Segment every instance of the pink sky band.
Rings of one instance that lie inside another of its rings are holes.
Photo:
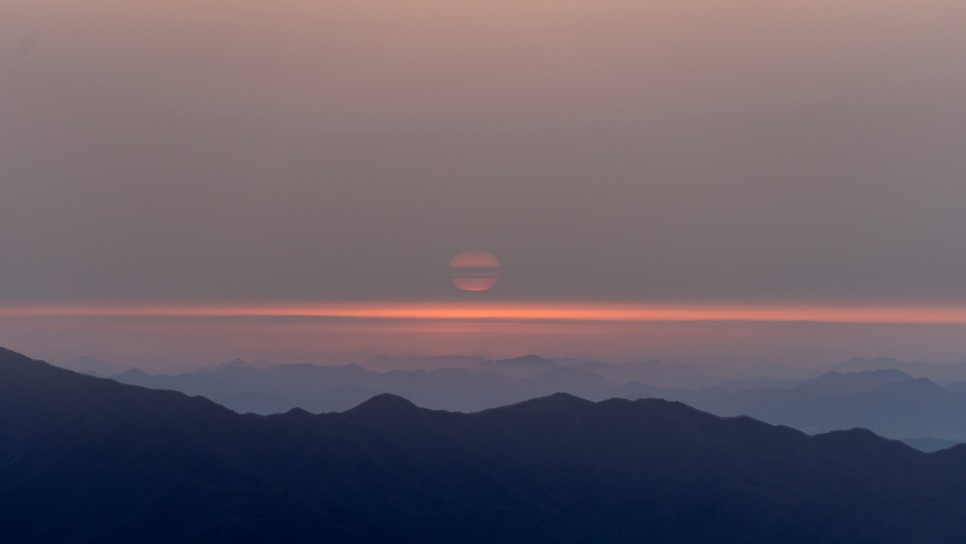
[[[864,307],[751,305],[678,305],[555,303],[487,303],[465,304],[423,303],[356,303],[212,305],[134,305],[18,306],[0,307],[0,317],[306,317],[372,319],[428,319],[451,320],[494,319],[540,321],[602,321],[625,322],[667,321],[721,321],[878,323],[966,324],[966,307],[905,306],[901,307],[869,306]]]

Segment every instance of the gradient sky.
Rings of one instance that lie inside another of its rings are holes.
[[[166,305],[334,303],[602,303],[710,306],[966,307],[966,32],[966,4],[959,0],[817,2],[560,0],[466,4],[439,0],[251,1],[204,0],[159,2],[8,0],[0,4],[0,307]],[[948,334],[921,324],[883,333],[892,347],[860,334],[825,356],[890,354],[929,344],[922,357],[954,359],[965,350]],[[112,354],[107,334],[47,327],[38,316],[0,332],[0,343],[53,352]],[[449,282],[447,264],[455,252],[475,246],[492,251],[502,263],[499,285],[485,294],[458,293]],[[661,353],[687,358],[686,339],[678,350],[631,333],[620,349],[575,343],[571,350],[627,358]],[[399,337],[373,335],[342,351],[441,350],[428,336],[417,346],[399,346]],[[461,351],[509,351],[510,338],[469,332]],[[807,348],[774,339],[760,343],[760,356],[801,360]],[[530,347],[517,334],[513,351],[550,349],[552,336]],[[253,352],[283,353],[281,336]],[[205,351],[195,343],[170,358]],[[326,347],[302,343],[301,356]],[[751,339],[740,357],[756,356]]]

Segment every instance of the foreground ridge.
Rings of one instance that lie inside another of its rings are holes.
[[[677,403],[655,400],[590,402],[571,395],[559,394],[473,414],[426,410],[394,395],[378,395],[347,413],[311,415],[301,410],[275,416],[239,415],[203,398],[142,388],[77,374],[0,348],[0,509],[5,512],[0,539],[6,542],[74,541],[79,542],[320,542],[701,542],[718,541],[743,543],[845,541],[954,543],[966,530],[966,446],[928,455],[860,429],[815,436],[745,418],[720,418]]]

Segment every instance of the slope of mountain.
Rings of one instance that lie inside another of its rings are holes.
[[[747,415],[774,424],[786,425],[811,433],[858,427],[864,427],[891,438],[901,439],[930,437],[956,442],[966,441],[966,393],[949,391],[928,379],[916,379],[898,370],[877,370],[851,373],[828,372],[814,379],[798,382],[793,386],[731,390],[712,388],[701,390],[664,389],[631,383],[623,388],[628,398],[661,398],[680,401],[715,414],[725,416]]]
[[[966,446],[928,455],[864,431],[839,432],[813,437],[746,418],[722,419],[679,404],[658,400],[592,402],[562,394],[472,414],[429,411],[396,396],[380,395],[343,414],[312,415],[300,409],[274,416],[239,415],[206,400],[171,392],[150,390],[72,373],[7,351],[0,351],[0,510],[0,540],[7,542],[596,542],[720,542],[743,543],[881,542],[950,543],[966,533]]]
[[[918,450],[929,453],[935,452],[954,447],[960,444],[959,442],[950,441],[927,437],[928,438],[906,439],[901,441]]]

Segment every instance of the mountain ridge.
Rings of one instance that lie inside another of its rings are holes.
[[[496,542],[638,542],[642,539],[679,542],[725,541],[739,543],[842,541],[872,541],[944,543],[966,531],[966,521],[956,513],[966,507],[966,446],[929,455],[862,430],[815,436],[745,417],[723,418],[677,403],[658,399],[589,401],[565,393],[471,414],[422,409],[397,396],[378,395],[354,414],[291,412],[272,416],[240,415],[205,399],[168,391],[157,391],[77,374],[5,350],[0,353],[0,452],[7,461],[0,467],[0,506],[12,520],[0,526],[3,541],[280,542]],[[935,511],[938,500],[955,514]]]

